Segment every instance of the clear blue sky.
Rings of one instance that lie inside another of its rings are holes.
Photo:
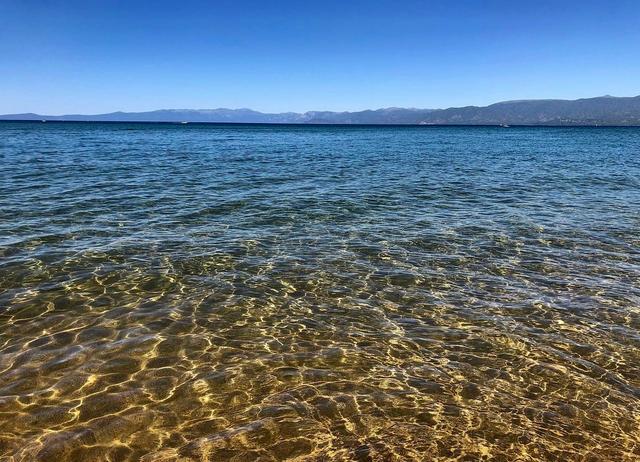
[[[250,107],[261,111],[355,110],[393,106],[433,108],[466,105],[483,105],[502,100],[536,98],[575,98],[602,95],[630,96],[640,94],[640,0],[444,1],[359,1],[341,0],[305,1],[81,0],[0,0],[0,113],[33,112],[48,114],[151,110],[161,108],[183,108]]]

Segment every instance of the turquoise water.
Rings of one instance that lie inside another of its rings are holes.
[[[637,461],[640,450],[640,128],[367,127],[49,123],[0,123],[0,459],[61,461],[280,460],[533,460]]]

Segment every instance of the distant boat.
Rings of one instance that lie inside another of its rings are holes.
[[[188,121],[181,121],[183,122],[179,122],[182,124],[188,124]]]
[[[40,121],[42,122],[43,123],[44,123],[48,121],[44,119]]]
[[[507,124],[500,124],[500,127],[503,128],[508,128],[511,126]]]

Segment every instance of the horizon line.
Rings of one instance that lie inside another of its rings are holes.
[[[72,112],[52,114],[53,113],[46,114],[39,112],[24,112],[2,113],[0,116],[31,115],[58,117],[78,115],[79,116],[97,116],[124,113],[124,114],[169,111],[217,111],[221,110],[236,111],[241,111],[245,110],[265,114],[305,114],[317,112],[346,113],[355,113],[371,111],[393,110],[440,111],[472,107],[479,108],[489,107],[498,104],[515,103],[539,101],[562,101],[571,102],[602,98],[613,98],[617,99],[626,98],[639,98],[640,94],[629,96],[615,96],[608,94],[598,96],[586,97],[573,99],[559,98],[533,98],[502,100],[484,105],[470,105],[441,107],[437,108],[394,106],[381,107],[373,109],[371,108],[356,110],[317,110],[295,111],[291,110],[283,111],[277,111],[259,110],[246,107],[236,107],[238,108],[224,107],[207,108],[169,107],[146,110],[117,110],[109,112],[100,112],[84,113]]]

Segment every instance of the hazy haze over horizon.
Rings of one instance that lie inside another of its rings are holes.
[[[10,0],[0,3],[0,113],[93,114],[121,111],[145,111],[163,108],[249,108],[264,112],[303,112],[311,110],[354,111],[387,107],[443,108],[470,105],[482,106],[505,100],[538,99],[575,99],[600,95],[633,96],[639,93],[636,77],[640,72],[638,59],[640,3],[625,0],[613,4],[595,1],[539,2],[532,5],[496,0],[487,2],[465,1],[453,6],[444,2],[406,2],[401,7],[389,1],[302,4],[287,1],[269,5],[260,2],[202,1],[139,3],[131,4],[120,1],[69,1],[62,5],[33,0]]]

